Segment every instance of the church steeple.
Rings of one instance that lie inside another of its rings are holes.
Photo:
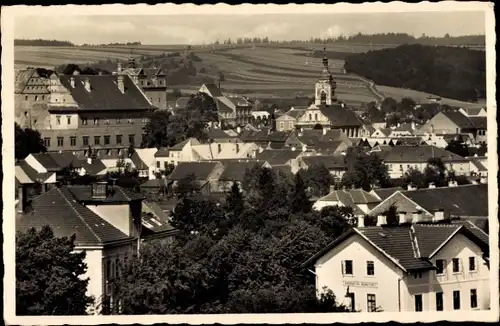
[[[324,69],[328,70],[328,59],[326,53],[326,47],[324,47],[324,54],[322,62],[323,62]]]
[[[326,50],[326,45],[323,50],[324,50],[324,55],[322,61],[323,67],[321,77],[316,84],[315,89],[316,89],[315,104],[318,105],[322,104],[329,105],[336,101],[335,94],[336,83],[333,78],[332,74],[330,72],[329,67],[329,63]]]

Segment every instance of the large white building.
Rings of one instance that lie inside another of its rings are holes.
[[[316,286],[319,293],[326,287],[335,293],[338,303],[344,304],[356,311],[370,312],[379,311],[395,312],[402,311],[486,310],[490,308],[489,288],[488,235],[470,222],[458,222],[450,223],[438,222],[444,216],[443,212],[437,212],[434,218],[435,223],[423,224],[404,223],[396,226],[386,226],[384,216],[379,216],[378,226],[352,228],[306,262],[304,266],[315,264]],[[357,225],[364,225],[363,217]]]

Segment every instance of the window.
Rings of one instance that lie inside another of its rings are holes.
[[[459,310],[460,308],[460,291],[456,290],[458,291],[453,291],[453,309],[455,310]]]
[[[293,127],[293,123],[291,120],[289,123],[289,128],[292,129]]]
[[[370,312],[375,312],[376,310],[376,298],[375,294],[367,294],[367,311]]]
[[[116,124],[121,124],[121,119],[120,118],[116,118]]]
[[[459,273],[460,271],[460,267],[459,260],[458,258],[454,258],[452,259],[453,273]]]
[[[367,275],[374,275],[374,262],[372,261],[367,261]]]
[[[121,145],[122,143],[122,135],[116,135],[116,143],[117,145]]]
[[[130,117],[128,120],[128,124],[132,124],[132,120]]]
[[[423,273],[421,272],[415,272],[413,273],[412,274],[414,279],[421,279],[423,277]]]
[[[353,264],[352,260],[345,260],[343,266],[343,274],[346,275],[353,275]]]
[[[142,118],[142,124],[147,124],[149,120],[148,118]]]
[[[315,117],[315,121],[318,121],[318,115],[316,112]]]
[[[50,147],[51,139],[52,138],[44,138],[44,145],[47,149],[48,148]]]
[[[475,257],[469,257],[469,271],[476,271]]]
[[[106,265],[106,276],[107,280],[111,279],[111,261],[109,260],[107,260]]]
[[[164,168],[167,169],[168,167],[168,162],[166,161],[164,161]]]
[[[84,146],[88,146],[89,144],[89,138],[88,136],[84,136],[83,135],[82,140]]]
[[[98,125],[99,123],[99,118],[94,118],[94,125]]]
[[[34,98],[36,102],[37,100],[38,102],[38,96],[36,94]]]
[[[471,308],[477,308],[478,304],[477,303],[477,290],[475,289],[471,289],[470,292],[470,300]]]
[[[158,164],[156,164],[158,169],[159,167],[160,169],[161,163],[160,161],[159,161],[155,162]]]
[[[64,138],[62,137],[57,137],[57,146],[60,147],[64,146]]]
[[[71,136],[70,139],[70,145],[72,146],[76,146],[76,138],[75,136]]]
[[[312,121],[312,114],[309,114],[309,120]]]
[[[135,136],[134,134],[130,134],[128,137],[129,143],[131,145],[133,145],[135,142]]]
[[[86,118],[82,118],[81,121],[82,119],[82,125],[87,125],[88,123]]]
[[[104,138],[104,145],[109,145],[110,143],[110,137],[109,135],[105,135]]]
[[[437,292],[436,295],[436,311],[443,311],[443,292]]]
[[[422,295],[420,294],[416,295],[415,296],[415,311],[417,312],[421,312],[423,307]]]
[[[347,297],[351,298],[350,299],[350,305],[351,311],[355,311],[355,293],[351,293],[353,292],[349,293],[348,292]]]
[[[25,98],[26,102],[28,100],[28,96],[26,94]]]
[[[436,268],[437,266],[436,274],[439,275],[444,275],[445,273],[445,271],[446,261],[441,259],[437,259],[439,260],[436,260]]]
[[[280,130],[283,130],[284,128],[284,122],[280,122]]]
[[[59,125],[61,124],[61,116],[56,116],[56,124]]]
[[[70,125],[71,125],[71,116],[67,116],[67,124]]]
[[[100,145],[100,136],[94,136],[94,145]]]

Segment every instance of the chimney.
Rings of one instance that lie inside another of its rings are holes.
[[[329,190],[330,188],[330,193],[334,192],[335,190],[335,186],[334,185],[330,185]]]
[[[414,123],[412,120],[411,125],[411,129],[414,130],[416,129],[415,121]]]
[[[291,148],[291,151],[295,151],[296,149],[295,145],[294,147],[293,145]]]
[[[439,222],[445,220],[444,210],[442,209],[438,209],[434,214],[434,220],[435,222]]]
[[[377,226],[387,225],[385,224],[387,224],[386,220],[386,216],[382,215],[378,215],[377,218]]]
[[[92,164],[92,158],[90,157],[87,158],[87,163],[90,164]]]
[[[304,144],[302,147],[302,152],[306,152],[307,150],[307,145]]]
[[[25,186],[24,185],[20,185],[18,188],[18,195],[17,212],[20,213],[24,213],[25,210],[27,205],[28,200],[27,199],[27,190]]]
[[[451,187],[457,187],[458,185],[457,181],[455,180],[451,180],[448,182],[448,186]]]
[[[412,217],[412,221],[413,223],[417,223],[421,221],[421,212],[417,211],[415,211],[414,213],[413,211]]]
[[[406,219],[406,214],[408,213],[404,212],[399,212],[399,224],[403,224],[407,222]]]
[[[84,81],[84,86],[87,92],[91,92],[91,87],[90,82],[88,78],[87,77]]]
[[[436,187],[436,185],[432,182],[430,183],[429,184],[428,188],[431,189],[437,188]]]
[[[359,216],[358,218],[358,222],[357,227],[360,228],[365,226],[364,222],[364,218],[363,216]]]
[[[70,84],[72,88],[75,88],[75,81],[74,77],[70,77]]]
[[[124,93],[125,91],[124,80],[124,76],[122,75],[118,75],[117,78],[117,84],[119,89],[121,93]]]
[[[241,128],[239,125],[236,129],[237,133],[240,134],[241,132]]]
[[[118,61],[117,68],[117,73],[120,74],[122,73],[122,66],[120,61]]]
[[[325,135],[326,135],[327,131],[327,129],[325,128],[322,129],[322,134]]]

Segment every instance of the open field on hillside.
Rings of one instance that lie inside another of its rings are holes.
[[[296,44],[292,45],[274,44],[261,44],[257,45],[239,44],[236,45],[193,46],[192,51],[203,60],[196,63],[198,74],[189,84],[175,85],[171,86],[181,90],[196,90],[200,85],[199,79],[205,77],[209,79],[217,80],[219,71],[225,75],[221,85],[224,91],[244,93],[251,96],[288,97],[298,95],[313,96],[314,84],[322,72],[321,54],[324,44]],[[173,52],[184,52],[186,45],[143,45],[139,46],[66,47],[15,46],[15,68],[26,68],[26,66],[52,68],[58,65],[72,63],[83,65],[99,61],[126,60],[132,57],[155,56],[154,62],[161,65],[162,61],[172,59],[160,57]],[[379,101],[386,97],[398,99],[409,96],[418,101],[425,101],[429,94],[415,91],[383,86],[373,87],[370,82],[361,77],[343,74],[344,61],[338,58],[347,53],[358,53],[396,46],[394,45],[326,44],[326,49],[329,54],[329,65],[337,83],[337,95],[340,100],[355,105],[372,101]],[[464,106],[478,106],[454,100],[443,99],[443,103]],[[206,72],[200,71],[201,67],[206,67]]]

